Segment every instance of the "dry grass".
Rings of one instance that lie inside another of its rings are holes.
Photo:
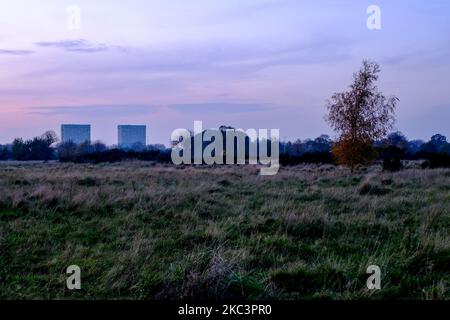
[[[426,170],[410,169],[395,173],[383,173],[376,167],[361,169],[354,174],[342,168],[309,165],[281,169],[278,175],[271,177],[258,176],[258,167],[176,167],[137,162],[108,165],[39,164],[0,163],[0,297],[34,299],[99,298],[173,299],[186,298],[209,299],[238,298],[286,298],[379,299],[394,298],[439,299],[449,298],[450,231],[450,170]],[[72,264],[78,264],[82,270],[82,290],[77,293],[65,290],[65,268]],[[377,263],[382,269],[382,290],[370,293],[366,288],[366,266]]]

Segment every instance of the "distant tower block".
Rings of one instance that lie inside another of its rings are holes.
[[[61,139],[63,143],[70,142],[72,142],[76,144],[80,144],[91,141],[91,126],[89,125],[66,124],[65,124],[61,124]]]
[[[118,144],[120,149],[142,150],[146,145],[146,125],[118,125]]]

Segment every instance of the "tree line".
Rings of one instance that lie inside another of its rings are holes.
[[[109,147],[102,142],[85,143],[78,145],[72,142],[59,143],[55,133],[50,131],[27,141],[20,138],[15,139],[12,144],[0,145],[0,160],[9,160],[28,161],[37,160],[41,161],[58,160],[64,162],[88,162],[93,163],[114,162],[132,159],[162,162],[170,162],[170,154],[171,150],[163,145],[150,145],[138,151],[134,150],[123,150],[116,147]],[[429,141],[415,140],[409,140],[401,131],[388,134],[386,138],[374,141],[371,146],[376,155],[375,159],[382,160],[386,167],[401,166],[401,160],[427,160],[426,165],[433,167],[450,167],[450,144],[445,136],[439,134],[433,135]],[[317,163],[340,164],[333,152],[337,142],[332,140],[328,135],[322,135],[314,139],[280,142],[280,164],[285,165],[293,165],[303,163]]]
[[[151,160],[167,162],[170,158],[170,150],[162,145],[151,145],[139,148],[139,150],[122,149],[112,146],[109,147],[105,144],[99,141],[79,144],[69,141],[69,142],[58,143],[58,136],[52,131],[48,131],[42,135],[25,141],[21,138],[17,138],[10,144],[4,145],[0,145],[0,160],[35,161],[43,161],[58,160],[62,162],[90,162],[94,163],[122,161],[128,159]]]
[[[409,141],[402,132],[391,132],[395,121],[395,109],[399,99],[395,96],[386,97],[376,86],[381,69],[377,63],[364,60],[361,69],[353,75],[353,81],[348,91],[333,94],[327,102],[328,114],[324,117],[338,136],[334,142],[328,135],[321,135],[315,139],[299,140],[292,142],[279,142],[280,160],[281,165],[290,165],[302,163],[330,163],[348,166],[353,171],[357,165],[369,165],[378,159],[383,161],[384,168],[388,170],[399,170],[402,166],[402,160],[424,159],[423,167],[450,167],[450,144],[445,136],[439,134],[433,135],[429,141],[415,140]],[[77,162],[112,162],[132,159],[170,162],[170,154],[171,150],[162,145],[145,146],[136,150],[123,150],[116,147],[108,147],[100,142],[77,144],[71,142],[59,143],[55,132],[48,131],[41,136],[28,140],[17,138],[10,145],[0,146],[0,160],[53,160]],[[223,131],[234,128],[222,125],[219,130]],[[252,143],[246,138],[246,148]],[[172,143],[172,148],[177,145]]]

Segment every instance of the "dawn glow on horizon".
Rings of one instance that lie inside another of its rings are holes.
[[[323,119],[326,110],[326,100],[335,92],[345,90],[364,59],[377,61],[382,67],[379,85],[384,94],[399,96],[396,128],[410,138],[429,139],[435,132],[450,136],[450,18],[450,2],[443,0],[429,1],[319,1],[273,0],[125,1],[104,0],[96,1],[79,0],[71,1],[44,0],[37,3],[26,0],[0,0],[0,9],[0,143],[8,143],[17,137],[30,138],[51,129],[59,133],[60,123],[88,123],[92,125],[93,140],[116,144],[118,124],[144,124],[148,126],[148,142],[168,144],[171,132],[176,128],[191,127],[194,120],[202,120],[206,127],[228,125],[239,128],[279,128],[281,139],[305,139],[333,133]],[[366,7],[376,3],[381,9],[382,30],[368,30]],[[75,30],[67,27],[69,6],[77,6],[80,10],[80,28]]]

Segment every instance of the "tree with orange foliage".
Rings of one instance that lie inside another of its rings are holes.
[[[328,114],[325,118],[332,128],[339,134],[339,138],[332,151],[339,164],[346,165],[350,167],[352,171],[357,164],[368,165],[376,159],[376,152],[373,146],[374,140],[382,139],[393,126],[395,119],[394,114],[395,108],[399,99],[394,96],[387,98],[380,92],[375,84],[379,77],[380,67],[377,63],[364,60],[362,67],[358,72],[353,75],[353,82],[350,86],[350,90],[342,93],[335,93],[327,103]]]

